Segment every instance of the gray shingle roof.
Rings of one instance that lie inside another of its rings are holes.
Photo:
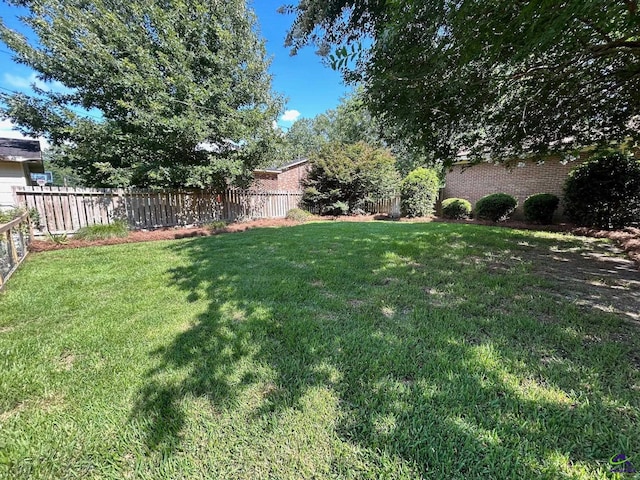
[[[37,160],[41,160],[41,153],[40,142],[36,140],[14,139],[8,138],[0,138],[0,156],[5,160],[14,161]]]
[[[281,173],[284,171],[294,167],[301,164],[307,163],[309,160],[306,158],[300,158],[283,165],[276,165],[260,169],[256,169],[255,172]]]

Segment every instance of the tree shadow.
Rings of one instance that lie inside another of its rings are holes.
[[[638,399],[630,389],[640,384],[637,368],[629,361],[630,344],[621,344],[614,336],[625,327],[619,316],[595,314],[571,302],[558,302],[549,289],[549,279],[536,274],[536,256],[545,255],[557,241],[539,241],[544,246],[519,245],[520,236],[499,231],[488,245],[486,232],[451,225],[359,224],[337,229],[333,224],[313,224],[283,229],[252,230],[240,236],[200,238],[167,246],[186,262],[169,270],[172,285],[184,291],[186,302],[205,302],[206,308],[172,343],[152,353],[156,362],[131,416],[145,425],[147,446],[172,453],[184,442],[181,436],[188,414],[183,404],[186,398],[203,398],[217,411],[240,409],[249,391],[259,386],[260,398],[249,410],[247,420],[278,416],[291,409],[305,410],[304,399],[318,387],[338,397],[341,413],[335,432],[353,452],[330,459],[332,474],[356,471],[360,462],[381,474],[390,458],[393,468],[405,468],[415,476],[439,478],[526,478],[567,476],[573,466],[604,475],[606,459],[621,451],[639,450]],[[563,265],[565,261],[551,256],[546,261]]]

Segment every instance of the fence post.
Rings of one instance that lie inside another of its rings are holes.
[[[9,253],[9,259],[11,267],[14,267],[18,262],[18,257],[15,245],[13,242],[12,233],[11,235],[12,229],[10,229],[5,233],[7,242],[7,246]]]

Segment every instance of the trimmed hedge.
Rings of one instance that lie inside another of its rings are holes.
[[[629,226],[640,225],[640,160],[618,152],[610,152],[596,155],[589,161],[577,167],[569,173],[564,189],[564,196],[565,212],[569,219],[580,225],[608,229],[619,229]]]
[[[447,198],[442,203],[442,214],[445,218],[456,219],[462,219],[471,217],[472,208],[471,203],[467,200],[459,198]]]
[[[434,207],[437,199],[440,182],[438,175],[434,170],[422,167],[420,167],[409,173],[402,182],[401,187],[401,207],[402,215],[409,217],[418,217],[430,215],[434,213]]]
[[[502,220],[506,220],[517,206],[517,201],[513,196],[503,193],[494,193],[481,198],[475,205],[474,216],[479,219],[490,220],[496,222]]]
[[[539,193],[528,197],[523,204],[524,215],[526,220],[531,222],[543,224],[552,224],[553,215],[559,204],[559,198],[555,195],[547,193]]]

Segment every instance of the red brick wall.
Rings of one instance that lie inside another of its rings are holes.
[[[558,158],[549,158],[539,165],[536,161],[516,162],[511,170],[502,165],[485,163],[469,167],[463,170],[463,166],[454,166],[452,171],[446,174],[446,184],[443,194],[443,199],[454,197],[468,199],[473,205],[483,196],[494,193],[506,193],[515,197],[519,201],[514,217],[522,217],[522,204],[528,196],[538,193],[550,193],[556,195],[562,200],[562,192],[564,183],[569,172],[587,158],[589,154],[581,154],[580,158],[573,161],[562,161]],[[561,217],[563,208],[561,200],[556,216]]]
[[[303,163],[280,173],[260,172],[255,172],[254,175],[257,181],[258,186],[261,190],[272,191],[278,191],[303,192],[302,182],[306,177],[308,173],[309,167],[308,163]]]
[[[274,173],[260,172],[254,172],[254,177],[256,178],[257,188],[261,190],[269,191],[273,191],[278,190],[278,174]]]
[[[287,170],[278,175],[278,189],[288,191],[303,191],[302,182],[305,179],[308,173],[309,166],[307,162]]]

